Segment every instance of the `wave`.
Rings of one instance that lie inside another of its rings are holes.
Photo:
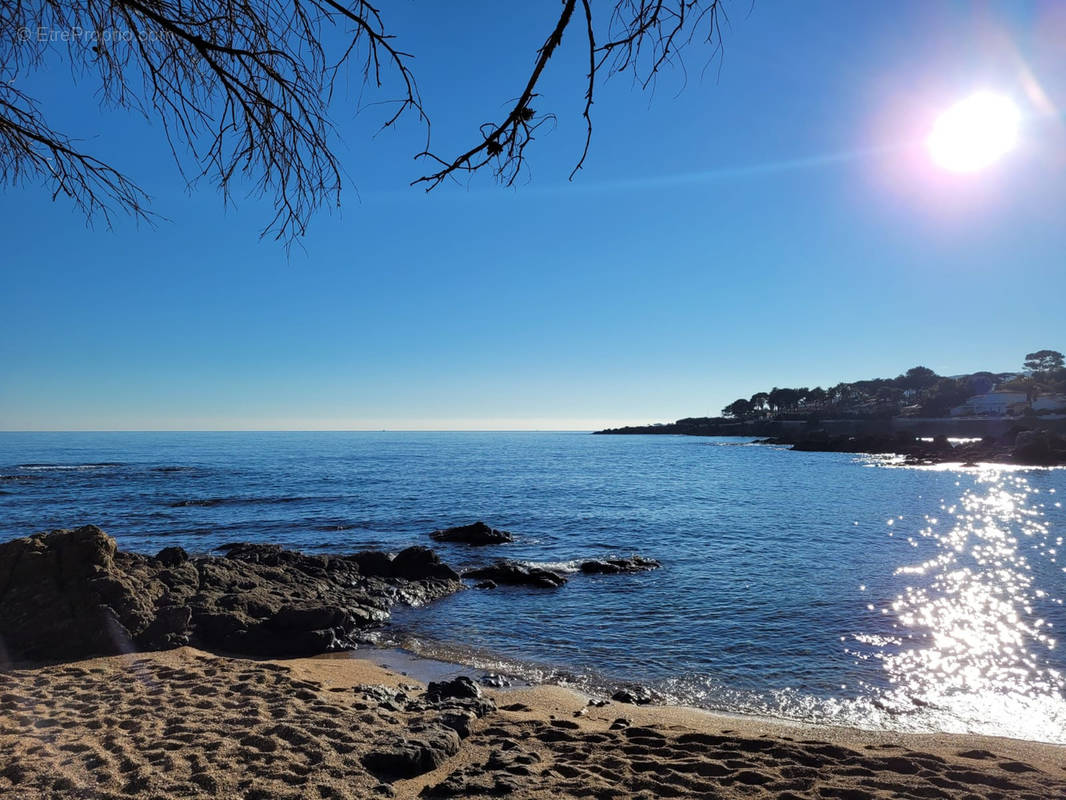
[[[577,559],[563,561],[537,561],[525,560],[518,562],[527,567],[535,568],[564,573],[575,573],[579,571],[581,563],[585,560]]]
[[[293,496],[282,496],[280,497],[235,497],[201,498],[188,499],[176,501],[169,504],[170,508],[228,506],[235,505],[272,505],[305,502],[329,502],[336,498]]]
[[[18,465],[18,469],[34,472],[57,471],[81,471],[112,468],[126,466],[126,464],[119,462],[92,462],[94,463],[74,464],[38,463],[22,464]]]

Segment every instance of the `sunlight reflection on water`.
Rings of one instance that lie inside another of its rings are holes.
[[[1047,666],[1046,654],[1057,646],[1051,623],[1041,617],[1039,607],[1064,602],[1037,583],[1031,559],[1040,559],[1060,573],[1056,560],[1061,539],[1053,539],[1043,513],[1040,491],[1032,487],[1024,474],[988,468],[977,474],[974,488],[964,490],[958,501],[941,505],[942,517],[927,516],[912,545],[933,544],[933,555],[918,563],[899,567],[895,573],[909,581],[900,594],[880,612],[893,618],[891,635],[858,634],[852,638],[860,645],[848,651],[860,659],[880,659],[893,687],[887,690],[868,687],[872,707],[935,729],[984,731],[1035,739],[1066,742],[1066,684],[1060,671]]]

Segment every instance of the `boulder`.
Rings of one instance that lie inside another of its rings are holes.
[[[473,524],[458,526],[432,532],[429,536],[438,541],[463,543],[476,546],[482,546],[510,542],[514,541],[510,532],[492,528],[482,521],[478,521]]]
[[[431,549],[421,546],[413,546],[399,552],[392,561],[392,577],[414,580],[434,579],[458,581],[460,577],[454,570],[441,562],[439,557]]]
[[[652,703],[653,697],[650,691],[644,687],[635,686],[621,688],[612,695],[612,699],[617,702],[630,704],[641,705]]]
[[[1051,438],[1048,433],[1038,430],[1021,430],[1015,438],[1012,456],[1015,460],[1025,463],[1042,464],[1048,462],[1051,452]]]
[[[460,747],[460,737],[454,729],[443,725],[429,725],[406,736],[388,739],[363,756],[362,764],[375,777],[389,782],[401,779],[409,779],[433,770],[442,765],[446,759],[456,754]]]
[[[155,618],[155,603],[163,594],[164,586],[143,581],[115,568],[115,541],[94,525],[76,529],[40,534],[0,544],[0,643],[10,658],[54,659],[93,653],[115,653],[130,650],[135,637],[147,630]]]
[[[530,566],[513,561],[500,561],[492,565],[465,571],[463,577],[489,580],[501,585],[509,585],[530,586],[540,588],[556,588],[566,584],[566,577],[556,572],[537,567]]]
[[[159,551],[155,558],[161,564],[165,566],[176,566],[189,560],[188,554],[183,548],[174,546],[165,548]]]
[[[656,569],[661,567],[661,563],[655,560],[636,556],[623,558],[596,560],[591,560],[581,563],[580,570],[586,574],[613,574],[638,572]]]
[[[427,687],[426,694],[427,701],[434,702],[446,699],[476,699],[482,696],[479,686],[470,678],[466,676],[459,676],[450,681],[430,682]]]

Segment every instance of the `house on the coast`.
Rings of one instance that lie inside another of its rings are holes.
[[[1049,394],[1039,396],[1033,400],[1032,405],[1033,411],[1038,412],[1044,411],[1051,412],[1066,412],[1066,395],[1062,394]]]
[[[950,411],[951,416],[1001,416],[1022,413],[1028,406],[1028,400],[1026,392],[1006,390],[1000,390],[975,395]]]

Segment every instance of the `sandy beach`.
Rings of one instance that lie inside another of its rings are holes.
[[[525,798],[573,797],[916,798],[1018,798],[1029,800],[1066,797],[1066,751],[1060,746],[980,736],[903,734],[816,727],[720,716],[691,709],[627,705],[615,702],[596,707],[583,695],[555,686],[496,690],[473,702],[483,715],[428,699],[425,684],[357,657],[258,661],[218,656],[187,647],[169,651],[116,656],[48,666],[18,666],[0,674],[0,796],[29,800],[40,798],[315,798],[507,796]],[[397,754],[412,756],[420,775],[387,774]]]

